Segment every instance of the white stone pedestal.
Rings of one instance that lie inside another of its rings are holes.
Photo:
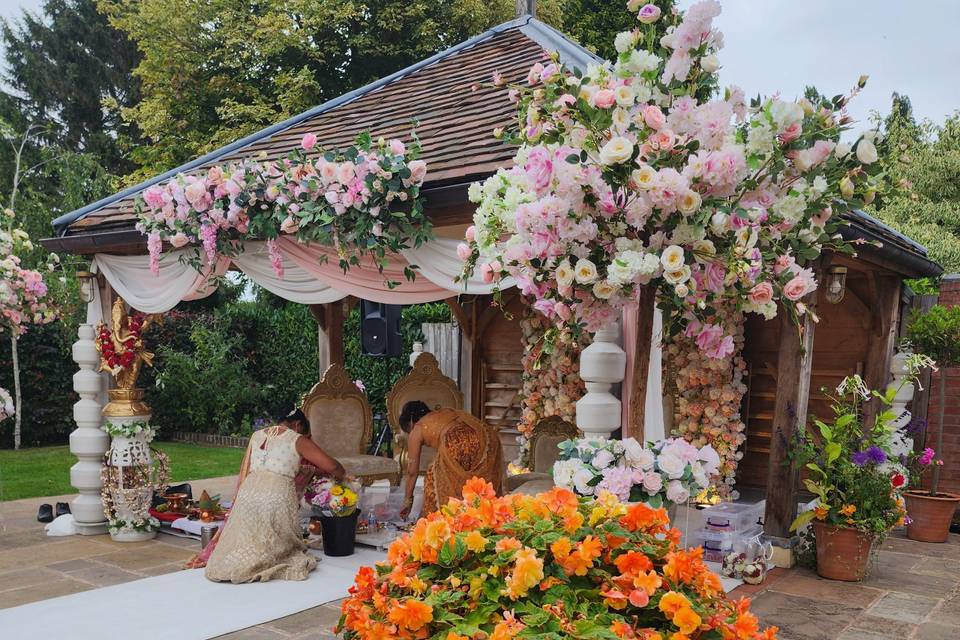
[[[621,382],[625,377],[626,354],[618,344],[619,332],[619,320],[614,322],[595,333],[592,344],[582,351],[580,357],[580,377],[585,381],[586,393],[576,404],[576,423],[585,438],[607,438],[621,426],[621,402],[611,392],[612,385]]]
[[[109,436],[101,430],[102,418],[100,399],[103,380],[97,370],[100,360],[94,341],[95,333],[92,324],[81,324],[78,331],[78,339],[73,346],[73,359],[81,368],[73,377],[75,390],[81,398],[74,406],[74,419],[78,428],[70,434],[70,450],[79,460],[70,470],[71,483],[80,494],[70,504],[77,531],[80,535],[96,535],[107,533],[107,522],[101,498],[101,461],[110,444]]]
[[[119,472],[120,485],[111,489],[110,496],[113,503],[113,518],[127,522],[150,518],[149,511],[154,490],[153,471],[150,471],[150,481],[145,485],[124,486],[123,481],[126,477],[126,469],[135,467],[151,469],[153,463],[149,443],[152,438],[152,433],[146,431],[132,437],[114,436],[108,455],[109,467]],[[156,535],[156,530],[147,531],[125,528],[115,532],[111,531],[111,538],[118,542],[137,542],[153,539]],[[149,421],[150,414],[135,416],[113,417],[109,420],[115,425],[127,425]]]

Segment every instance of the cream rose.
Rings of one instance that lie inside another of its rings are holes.
[[[878,160],[878,153],[876,147],[873,142],[864,138],[856,145],[856,155],[859,161],[864,164],[870,164]]]
[[[629,160],[633,153],[634,145],[628,138],[620,136],[616,136],[606,143],[600,151],[600,162],[606,165],[620,164]]]
[[[690,215],[699,209],[702,201],[700,195],[695,191],[691,190],[683,194],[678,204],[678,208],[683,215]]]
[[[711,240],[703,239],[694,242],[692,246],[695,258],[698,262],[705,263],[710,261],[716,254],[716,249],[714,244]]]
[[[568,287],[572,285],[575,277],[574,271],[568,261],[564,259],[557,267],[555,271],[555,277],[559,286],[564,287]]]
[[[595,297],[599,299],[608,299],[615,293],[616,289],[613,285],[605,281],[599,281],[594,284],[592,291]]]
[[[637,188],[643,190],[648,190],[652,188],[658,175],[655,169],[648,165],[644,164],[632,172],[631,177],[636,184]]]
[[[685,265],[684,252],[681,246],[675,245],[670,245],[662,252],[660,260],[664,268],[664,271],[679,271]]]
[[[579,259],[575,266],[575,278],[578,283],[583,284],[592,284],[597,278],[597,269],[594,263],[588,259]]]

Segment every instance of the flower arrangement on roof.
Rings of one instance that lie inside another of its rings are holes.
[[[560,453],[552,471],[555,484],[573,491],[581,496],[590,497],[611,493],[621,500],[636,502],[641,501],[655,507],[682,503],[706,490],[720,465],[720,459],[716,451],[709,445],[698,448],[681,438],[671,438],[643,445],[631,437],[624,440],[594,439],[570,440],[560,443]]]
[[[795,319],[809,311],[802,300],[818,287],[811,263],[824,249],[851,250],[836,233],[843,213],[873,201],[881,185],[875,132],[867,132],[850,144],[839,139],[852,121],[844,109],[866,82],[862,77],[847,96],[745,100],[744,90],[733,86],[717,94],[721,34],[712,23],[721,10],[716,0],[697,1],[684,13],[665,0],[637,8],[638,27],[616,36],[617,59],[580,70],[567,68],[555,54],[548,64],[535,63],[524,83],[509,87],[509,99],[518,104],[518,127],[499,134],[520,147],[511,167],[470,188],[470,199],[479,205],[460,251],[467,275],[477,268],[489,283],[511,276],[534,307],[560,327],[592,332],[609,323],[643,286],[656,286],[668,334],[686,333],[708,357],[721,358],[734,352],[733,326],[720,320],[737,310],[775,317],[779,305]],[[503,78],[495,73],[493,85],[507,86]]]
[[[889,409],[899,388],[892,386],[883,393],[870,391],[858,374],[844,379],[830,397],[834,414],[831,424],[815,419],[809,433],[799,437],[792,448],[796,461],[806,466],[810,476],[804,482],[805,486],[816,498],[814,509],[801,513],[794,521],[791,528],[795,530],[814,520],[837,526],[858,529],[880,540],[893,528],[904,524],[907,516],[902,493],[909,478],[909,471],[891,452],[890,444],[895,433],[897,415]],[[883,408],[872,425],[863,425],[861,408],[863,403],[875,397]],[[932,365],[932,361],[926,356],[912,355],[907,363],[910,374],[903,383],[915,379],[921,368]]]
[[[147,236],[152,271],[157,274],[164,241],[176,248],[199,243],[192,261],[197,268],[216,263],[218,256],[233,256],[243,251],[244,240],[266,240],[275,274],[283,278],[283,259],[276,239],[286,235],[300,242],[334,247],[344,273],[368,256],[382,273],[390,256],[407,247],[418,246],[432,237],[431,226],[424,213],[420,189],[426,174],[426,163],[419,159],[419,143],[414,133],[411,146],[397,140],[372,139],[369,133],[361,133],[348,148],[317,153],[317,137],[310,132],[304,136],[299,147],[281,159],[253,158],[224,165],[215,165],[198,174],[179,175],[165,183],[147,188],[137,200],[138,229]],[[416,274],[410,265],[404,269],[406,278],[413,280]],[[393,288],[400,283],[387,282]]]
[[[679,531],[670,528],[666,511],[639,504],[628,507],[606,492],[595,501],[580,500],[572,491],[558,487],[537,496],[511,495],[497,498],[491,485],[475,477],[465,485],[462,500],[455,500],[420,521],[391,545],[386,560],[375,568],[363,567],[357,574],[336,630],[348,640],[433,638],[443,640],[530,638],[591,638],[624,639],[704,638],[775,639],[776,628],[761,629],[746,599],[734,602],[726,598],[719,577],[709,571],[702,560],[702,549],[679,549]]]

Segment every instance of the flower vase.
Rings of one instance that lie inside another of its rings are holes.
[[[322,533],[322,542],[325,555],[334,557],[351,556],[354,552],[357,526],[360,510],[356,509],[353,513],[347,516],[335,516],[323,515],[319,517]]]
[[[151,517],[149,513],[153,495],[153,461],[149,443],[152,433],[145,431],[132,436],[115,436],[112,440],[111,447],[106,456],[106,491],[112,504],[111,523],[124,523],[120,526],[111,526],[109,530],[112,540],[119,542],[139,542],[153,539],[156,535],[156,530],[150,526],[136,527],[130,523],[149,521]],[[143,415],[112,418],[113,424],[120,425],[148,421],[150,415]]]
[[[837,526],[815,521],[813,525],[816,538],[817,574],[824,578],[842,581],[862,581],[867,573],[870,556],[873,545],[873,537],[869,534],[856,529]]]
[[[907,537],[912,540],[933,543],[945,543],[948,538],[951,521],[960,502],[960,495],[938,492],[936,496],[932,496],[926,491],[905,491],[906,508],[910,521],[907,527]]]

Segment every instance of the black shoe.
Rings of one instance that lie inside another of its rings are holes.
[[[51,523],[54,519],[52,505],[44,503],[40,506],[38,512],[37,521],[43,523]]]
[[[64,502],[56,502],[55,513],[56,517],[59,517],[63,515],[70,514],[71,510],[69,504]]]

